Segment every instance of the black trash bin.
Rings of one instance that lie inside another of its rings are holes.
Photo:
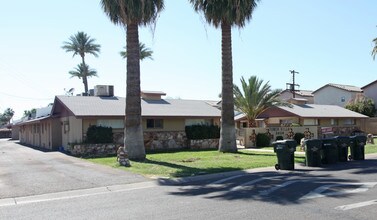
[[[274,151],[277,155],[277,158],[278,162],[275,166],[276,170],[294,170],[294,153],[296,149],[297,143],[295,140],[280,140],[273,143]]]
[[[322,163],[325,164],[333,164],[338,162],[339,155],[338,151],[336,138],[328,138],[326,139],[322,139]]]
[[[351,154],[349,157],[350,160],[365,160],[365,146],[367,138],[366,136],[358,135],[356,136],[351,136],[350,139],[350,148]]]
[[[348,147],[350,144],[350,138],[347,136],[339,136],[335,137],[337,144],[338,152],[338,156],[339,162],[346,162],[348,159]]]
[[[308,139],[310,140],[306,140],[305,143],[306,147],[305,148],[305,152],[306,166],[315,167],[320,167],[321,165],[321,157],[322,141],[317,139]]]

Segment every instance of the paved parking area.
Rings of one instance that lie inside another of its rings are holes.
[[[34,195],[39,195],[48,193],[108,186],[134,183],[147,181],[151,180],[139,175],[131,173],[125,171],[91,163],[81,159],[69,156],[59,152],[44,152],[18,144],[17,142],[4,139],[0,139],[0,199]]]

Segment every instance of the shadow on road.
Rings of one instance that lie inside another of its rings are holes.
[[[352,193],[346,193],[357,189],[363,185],[356,177],[352,179],[340,176],[337,171],[344,171],[351,175],[368,174],[373,174],[377,173],[377,160],[372,159],[363,161],[352,161],[328,165],[318,168],[300,167],[293,171],[270,171],[250,173],[243,171],[238,171],[234,174],[235,178],[229,177],[220,177],[204,180],[193,181],[179,184],[180,188],[171,192],[170,195],[181,196],[200,196],[208,199],[229,200],[256,200],[284,205],[290,205],[308,202],[308,198],[327,197],[342,198],[352,196]],[[158,181],[162,185],[171,185],[172,181],[161,179]]]

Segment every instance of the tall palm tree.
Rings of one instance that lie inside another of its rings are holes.
[[[268,82],[263,84],[263,80],[259,80],[256,76],[251,76],[247,82],[242,76],[241,81],[241,89],[236,85],[233,86],[234,99],[236,108],[240,111],[245,114],[248,121],[249,127],[255,127],[256,125],[255,121],[258,116],[267,109],[271,107],[278,106],[290,106],[290,104],[281,100],[279,97],[281,90],[277,89],[276,90],[272,90]]]
[[[158,15],[164,8],[164,0],[101,0],[102,8],[112,22],[123,26],[126,30],[127,71],[126,92],[126,106],[125,129],[125,135],[124,144],[128,151],[129,158],[135,160],[142,160],[146,158],[141,120],[140,77],[140,60],[139,37],[138,27],[152,24],[155,24]]]
[[[257,5],[257,0],[190,0],[190,2],[196,11],[203,14],[207,22],[217,28],[221,28],[222,34],[222,90],[221,125],[219,151],[224,152],[236,152],[237,150],[235,133],[234,114],[233,85],[232,49],[231,30],[232,26],[236,26],[240,28],[244,27],[247,21],[248,21],[252,18],[252,14]]]
[[[74,35],[70,36],[69,41],[63,42],[63,44],[62,49],[63,49],[67,52],[73,52],[73,56],[78,55],[81,57],[83,66],[86,66],[85,60],[85,56],[86,54],[90,54],[96,57],[98,57],[98,53],[100,53],[100,48],[101,46],[99,44],[95,44],[95,39],[92,38],[85,33],[79,31]],[[88,90],[87,73],[84,73],[82,77],[83,79],[85,94],[88,94]]]
[[[374,61],[375,59],[375,57],[377,53],[377,38],[376,38],[374,39],[373,40],[374,46],[372,51],[371,54],[373,58]]]
[[[98,76],[96,70],[92,69],[86,64],[80,63],[73,69],[75,70],[69,71],[70,76],[71,74],[71,78],[73,77],[77,77],[82,80],[85,88],[86,83],[85,85],[86,81],[83,79],[94,76]]]
[[[139,43],[140,57],[140,61],[142,61],[147,58],[153,60],[152,53],[153,55],[153,51],[149,48],[146,47],[144,43],[140,42]],[[125,59],[127,58],[127,51],[125,46],[124,48],[125,50],[120,52],[121,57]]]

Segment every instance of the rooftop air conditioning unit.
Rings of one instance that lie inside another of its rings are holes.
[[[112,85],[96,85],[94,88],[94,95],[96,96],[105,97],[109,97],[114,96],[114,86]]]

